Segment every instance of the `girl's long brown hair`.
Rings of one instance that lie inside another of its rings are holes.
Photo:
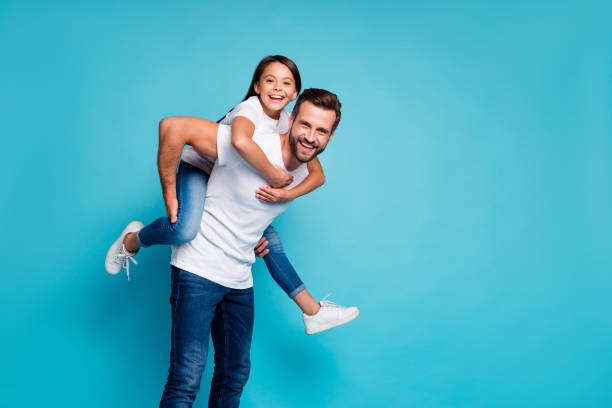
[[[278,62],[286,66],[290,71],[294,77],[296,92],[299,94],[301,90],[302,83],[301,82],[301,77],[297,65],[290,59],[281,55],[272,55],[265,57],[260,61],[255,70],[246,95],[243,100],[244,101],[251,97],[256,95],[254,88],[254,84],[259,81],[262,74],[267,65],[273,62]],[[217,121],[218,124],[225,116]]]

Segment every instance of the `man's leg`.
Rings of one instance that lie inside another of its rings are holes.
[[[159,407],[191,407],[199,389],[201,378],[206,362],[211,324],[217,304],[221,301],[229,289],[196,275],[172,266],[172,293],[171,297],[172,315],[171,350],[169,374],[163,395]]]
[[[253,288],[241,290],[232,289],[218,306],[212,324],[211,332],[215,353],[215,368],[212,381],[208,408],[234,408],[239,406],[241,395],[250,373],[250,351],[254,318],[254,301]]]

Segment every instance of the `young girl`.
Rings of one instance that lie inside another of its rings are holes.
[[[309,176],[300,184],[288,191],[282,188],[292,183],[292,176],[271,164],[264,153],[252,139],[254,132],[287,133],[289,114],[284,108],[297,97],[301,89],[301,78],[296,64],[285,56],[275,55],[263,58],[256,68],[246,96],[243,101],[228,113],[220,122],[232,126],[232,144],[239,154],[267,180],[269,186],[260,188],[256,194],[259,200],[270,203],[291,200],[314,190],[324,183],[324,174],[317,157],[308,163]],[[204,200],[208,178],[214,162],[189,147],[182,154],[177,174],[176,187],[176,199],[173,194],[165,195],[168,217],[162,217],[145,227],[138,221],[131,222],[106,253],[106,269],[111,274],[117,274],[124,266],[129,276],[129,261],[136,263],[133,257],[140,247],[163,244],[176,245],[191,241],[198,233],[204,207]],[[286,256],[275,230],[270,225],[265,231],[262,239],[255,249],[257,255],[263,257],[270,273],[276,282],[302,310],[307,334],[313,334],[346,323],[357,317],[360,313],[356,307],[345,308],[329,301],[317,302],[310,294]],[[194,118],[170,118],[187,121]],[[268,248],[262,250],[267,242]],[[160,131],[164,124],[162,119]]]

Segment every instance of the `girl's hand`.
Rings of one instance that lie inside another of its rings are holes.
[[[265,237],[262,236],[254,249],[255,255],[258,257],[264,257],[269,253],[269,249],[267,249],[268,242]]]
[[[274,203],[291,201],[294,198],[290,195],[289,191],[281,188],[276,188],[269,186],[261,186],[256,192],[256,196],[260,201],[270,203]]]
[[[270,186],[280,188],[285,187],[289,185],[293,182],[293,177],[283,170],[275,167],[270,174],[266,177],[266,181],[268,182]]]

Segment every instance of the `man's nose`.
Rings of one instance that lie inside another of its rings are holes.
[[[314,134],[315,136],[314,130],[309,130],[311,131],[306,132],[305,139],[310,143],[314,142],[315,139]]]

